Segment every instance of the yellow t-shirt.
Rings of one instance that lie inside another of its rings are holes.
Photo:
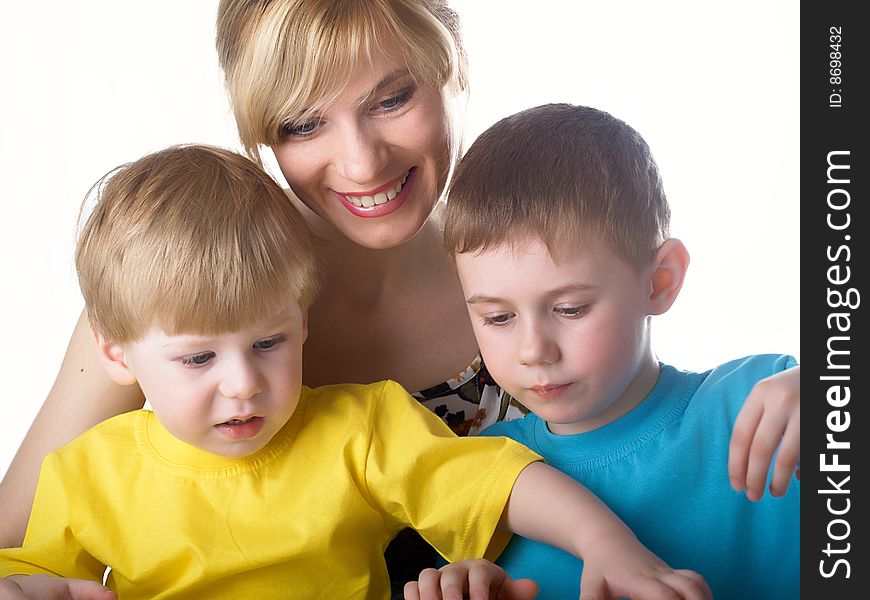
[[[41,573],[100,580],[107,566],[111,567],[107,584],[123,598],[387,598],[389,586],[383,553],[389,539],[410,524],[449,561],[498,554],[510,536],[494,531],[518,473],[538,456],[506,438],[456,438],[441,420],[417,403],[394,381],[367,385],[339,385],[303,390],[297,410],[284,427],[262,451],[238,460],[204,452],[172,437],[149,411],[135,411],[105,421],[45,459],[23,548],[0,550],[0,576],[18,573]]]

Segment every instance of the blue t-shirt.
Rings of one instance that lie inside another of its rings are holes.
[[[657,384],[646,399],[628,414],[601,428],[584,434],[561,436],[549,432],[546,423],[533,414],[520,420],[493,424],[482,435],[508,436],[526,445],[552,465],[588,487],[631,528],[641,542],[674,568],[695,570],[705,577],[717,600],[799,599],[799,533],[800,485],[794,477],[784,498],[772,498],[767,490],[761,501],[754,503],[731,488],[727,471],[729,443],[733,425],[744,400],[757,381],[795,365],[793,357],[778,355],[759,355],[733,361],[704,373],[685,372],[663,364]],[[573,556],[550,546],[515,536],[497,561],[513,577],[532,577],[542,587],[538,600],[578,598],[582,563]]]

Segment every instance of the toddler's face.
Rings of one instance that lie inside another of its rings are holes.
[[[582,433],[607,424],[633,408],[644,398],[656,376],[649,343],[649,298],[652,290],[649,277],[639,273],[602,243],[587,241],[582,247],[560,248],[557,262],[543,243],[534,238],[515,247],[502,246],[480,253],[462,253],[455,258],[478,344],[491,375],[502,387],[548,423],[552,432],[562,434]]]
[[[306,315],[297,302],[292,301],[282,313],[232,333],[205,336],[195,335],[169,335],[153,326],[144,337],[136,341],[120,345],[128,368],[136,378],[158,419],[176,438],[208,452],[229,457],[242,457],[258,451],[282,428],[295,411],[301,390],[302,346],[307,334]]]

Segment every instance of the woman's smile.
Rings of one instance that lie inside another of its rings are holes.
[[[400,208],[409,195],[413,178],[414,167],[400,177],[378,187],[364,192],[340,192],[331,190],[338,199],[352,214],[362,217],[379,217],[391,213]]]

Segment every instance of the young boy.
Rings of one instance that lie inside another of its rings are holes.
[[[682,242],[668,236],[670,213],[654,159],[642,137],[625,123],[597,109],[562,104],[537,107],[503,119],[481,135],[462,159],[451,187],[446,211],[445,246],[454,256],[481,353],[495,382],[533,413],[520,420],[492,425],[484,434],[515,438],[594,492],[628,524],[641,541],[670,564],[684,565],[704,575],[717,599],[799,598],[799,482],[786,491],[799,459],[799,397],[768,396],[763,402],[757,392],[743,405],[756,383],[795,365],[794,358],[779,355],[749,356],[702,373],[685,372],[657,361],[650,342],[651,316],[667,312],[679,293],[690,258]],[[541,586],[541,599],[577,597],[579,560],[555,548],[515,536],[498,560],[511,577],[533,577]],[[761,497],[771,457],[778,446],[770,488],[775,497]],[[736,430],[730,466],[736,490],[748,483],[745,497],[729,485],[729,441]]]
[[[99,583],[109,566],[107,586],[124,598],[384,598],[389,588],[383,554],[387,541],[410,524],[451,561],[496,554],[508,540],[505,528],[558,545],[585,558],[603,594],[605,580],[614,593],[643,597],[708,598],[710,593],[697,574],[673,571],[639,544],[629,530],[589,493],[514,441],[494,438],[459,438],[394,382],[305,388],[301,383],[302,346],[307,334],[306,309],[315,292],[315,256],[302,220],[280,188],[252,162],[227,150],[185,145],[152,154],[119,169],[98,187],[98,202],[82,229],[75,257],[81,286],[102,363],[115,382],[139,384],[153,409],[126,413],[102,423],[45,459],[23,548],[0,551],[0,582],[21,597],[112,597]]]

